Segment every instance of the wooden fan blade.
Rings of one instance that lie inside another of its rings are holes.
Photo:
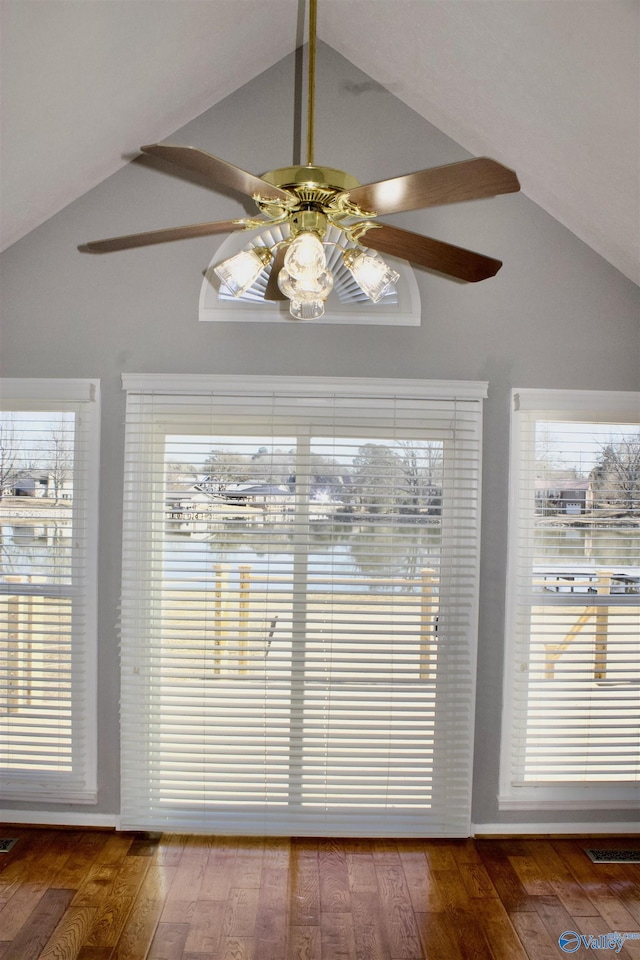
[[[90,242],[78,248],[82,252],[106,253],[137,247],[172,241],[212,235],[245,229],[245,220],[229,220],[227,221],[209,222],[128,235]]]
[[[264,300],[271,301],[279,301],[288,299],[278,286],[277,279],[281,269],[282,269],[287,248],[287,244],[281,243],[278,248],[271,266],[269,277],[264,296]]]
[[[361,241],[362,245],[381,252],[413,262],[446,275],[470,282],[477,282],[495,275],[502,265],[501,261],[440,241],[404,230],[390,225],[380,225],[368,231]]]
[[[379,182],[359,186],[347,192],[348,199],[364,211],[381,215],[477,199],[492,197],[499,194],[519,191],[520,187],[516,173],[489,158],[482,157],[444,166],[432,168]]]
[[[222,185],[254,198],[259,196],[263,200],[286,201],[291,199],[291,194],[276,186],[270,184],[266,181],[202,150],[191,146],[153,144],[140,147],[143,153],[154,156],[205,176],[216,185]]]

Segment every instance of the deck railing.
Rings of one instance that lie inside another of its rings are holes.
[[[595,626],[594,635],[594,680],[601,681],[606,680],[607,662],[607,654],[609,627],[609,606],[601,604],[587,606],[563,638],[560,643],[545,643],[545,679],[552,680],[554,676],[554,666],[564,652],[568,650],[573,642],[590,622],[594,621]],[[611,571],[597,571],[595,582],[596,595],[601,596],[607,596],[611,595],[612,577]],[[544,584],[549,586],[549,577]]]
[[[249,563],[234,568],[216,563],[206,587],[208,592],[206,618],[202,612],[203,589],[186,587],[163,591],[161,620],[169,648],[195,636],[201,644],[203,635],[213,641],[212,658],[206,669],[216,674],[242,674],[265,668],[268,655],[294,617],[294,595],[291,576],[257,573]],[[314,613],[327,611],[327,629],[334,629],[342,642],[347,642],[351,619],[356,614],[376,628],[387,625],[391,634],[400,621],[398,644],[406,640],[417,654],[417,674],[421,680],[433,680],[437,663],[439,615],[439,580],[436,570],[424,567],[416,577],[309,576],[306,581],[308,589],[302,600]],[[64,659],[71,657],[68,636],[72,624],[69,598],[44,596],[29,576],[6,576],[0,596],[0,632],[6,653],[0,660],[0,712],[10,713],[29,703],[34,682],[40,690],[49,670],[64,671]],[[560,598],[548,596],[531,606],[531,617],[543,626],[544,678],[553,681],[557,664],[589,627],[593,626],[593,680],[600,683],[608,678],[609,650],[618,630],[610,610],[622,600],[635,606],[632,597],[612,597],[613,572],[601,569],[570,581],[572,591],[592,591],[592,602],[584,592],[561,598],[569,627],[545,622],[545,611]],[[567,574],[557,573],[536,578],[534,585],[557,593],[567,587]],[[332,609],[332,601],[339,594],[341,612],[348,611],[342,627]],[[373,593],[371,588],[402,588],[395,594]]]

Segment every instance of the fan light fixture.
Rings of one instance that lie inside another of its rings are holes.
[[[297,278],[291,275],[284,267],[280,272],[278,278],[278,285],[283,294],[291,300],[290,313],[296,319],[316,319],[324,315],[324,303],[333,286],[333,277],[330,271],[323,269],[321,273],[314,275],[309,272],[308,276]],[[324,249],[321,255],[324,261]]]
[[[250,250],[244,250],[215,267],[215,272],[233,296],[240,297],[254,284],[265,266],[273,260],[271,251],[265,247],[257,247]]]
[[[378,256],[380,252],[406,260],[460,281],[475,282],[494,276],[502,265],[499,260],[378,221],[381,216],[440,205],[487,198],[520,190],[516,173],[486,156],[362,185],[344,171],[316,165],[313,160],[317,0],[309,0],[308,89],[307,116],[307,164],[272,170],[259,177],[195,147],[169,144],[153,144],[141,147],[143,153],[203,176],[216,188],[223,187],[253,198],[261,216],[201,223],[94,241],[80,247],[82,252],[103,253],[172,241],[244,230],[260,230],[282,224],[287,233],[269,246],[249,247],[213,268],[227,291],[239,298],[268,270],[263,296],[266,301],[290,300],[290,314],[296,319],[311,319],[323,316],[325,302],[333,286],[333,277],[327,265],[326,247],[332,245],[342,252],[343,262],[364,295],[376,304],[390,292],[399,275]],[[335,252],[329,259],[336,270]]]
[[[339,186],[344,179],[343,189],[352,178],[342,172],[313,167],[315,91],[315,68],[317,0],[310,0],[309,19],[309,47],[307,121],[307,163],[305,168],[293,168],[264,175],[264,179],[281,186],[282,174],[293,173],[297,182],[304,178],[304,184],[296,182],[296,194],[306,200],[294,211],[289,211],[284,204],[280,216],[275,203],[266,211],[278,222],[288,218],[291,230],[291,237],[282,257],[275,257],[270,270],[275,282],[270,284],[270,296],[277,296],[277,290],[290,300],[290,315],[295,319],[318,319],[324,315],[326,299],[333,288],[333,276],[328,269],[323,243],[328,221],[341,228],[341,240],[355,242],[372,224],[365,222],[372,217],[345,201],[337,203],[338,209],[327,216],[325,202],[339,192]],[[400,275],[388,267],[381,258],[368,255],[363,248],[357,251],[343,247],[345,264],[365,295],[376,304],[393,288]],[[240,297],[257,280],[262,268],[245,284],[249,271],[241,257],[255,251],[244,251],[214,267],[214,271],[234,297]],[[352,223],[358,219],[364,219],[365,223]],[[271,257],[264,265],[271,263]]]
[[[320,238],[316,234],[308,232],[303,232],[294,239],[286,252],[284,260],[284,267],[295,280],[306,280],[315,281],[326,268],[326,258],[323,245]]]
[[[296,319],[317,319],[324,315],[324,304],[333,287],[333,276],[328,269],[323,243],[315,233],[302,232],[286,248],[283,267],[278,271],[277,284],[279,289],[290,301],[290,315]],[[214,270],[229,292],[235,297],[241,297],[258,278],[263,268],[271,263],[273,256],[268,248],[261,247],[241,252],[217,265]],[[387,275],[395,281],[400,276],[387,268]],[[374,303],[390,288],[392,282],[387,282],[387,289],[378,295]],[[370,296],[369,291],[362,286],[363,292]]]
[[[399,274],[388,267],[386,263],[379,256],[372,256],[362,251],[357,251],[352,248],[343,253],[344,263],[362,290],[376,304],[391,291],[399,278]]]

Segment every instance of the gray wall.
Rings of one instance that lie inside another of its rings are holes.
[[[81,255],[75,246],[91,239],[244,214],[240,201],[140,163],[132,163],[10,248],[1,258],[2,308],[1,373],[13,377],[100,377],[103,391],[99,629],[99,813],[119,811],[118,762],[118,610],[124,402],[120,380],[121,372],[275,374],[478,379],[490,381],[485,418],[483,521],[475,782],[473,820],[479,823],[518,821],[517,814],[500,814],[497,808],[506,561],[509,394],[511,386],[631,390],[640,388],[639,289],[522,194],[393,217],[395,223],[505,260],[497,278],[464,286],[417,269],[424,318],[419,328],[284,324],[198,323],[198,298],[203,273],[222,238],[199,239],[104,256]],[[364,182],[467,158],[466,152],[325,45],[319,45],[317,75],[316,162],[346,170]],[[294,150],[294,100],[295,58],[291,56],[177,132],[171,142],[192,143],[255,173],[300,161]],[[628,819],[628,812],[593,812],[591,819]],[[554,813],[535,818],[557,821],[573,818]],[[589,821],[590,813],[582,811],[572,819]],[[23,804],[25,810],[43,809],[39,804]]]

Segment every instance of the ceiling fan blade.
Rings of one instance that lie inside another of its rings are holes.
[[[284,264],[284,260],[287,249],[287,244],[283,243],[279,245],[273,261],[264,295],[264,299],[268,301],[278,301],[285,300],[288,298],[282,292],[279,287],[277,281],[278,276]]]
[[[160,243],[212,235],[245,229],[245,221],[240,219],[196,224],[116,237],[90,242],[77,248],[82,252],[105,253]]]
[[[153,144],[140,147],[143,153],[154,156],[205,176],[215,185],[222,185],[254,198],[259,196],[263,200],[287,201],[291,199],[291,194],[246,171],[195,147],[163,144]]]
[[[483,157],[443,166],[432,168],[390,179],[357,187],[347,192],[348,199],[357,205],[361,210],[381,215],[471,200],[492,197],[499,194],[519,191],[520,186],[515,172],[488,158]]]
[[[423,266],[454,278],[470,282],[477,282],[495,275],[502,265],[501,261],[440,241],[404,230],[390,225],[380,225],[368,231],[360,241],[361,245]]]

